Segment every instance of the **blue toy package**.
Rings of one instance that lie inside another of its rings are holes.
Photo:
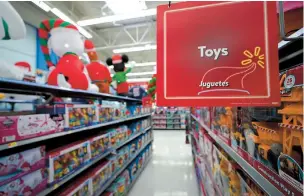
[[[142,148],[143,144],[142,140],[142,136],[139,136],[136,141],[137,141],[137,150],[140,150]]]
[[[117,164],[118,166],[117,161],[117,155],[112,155],[108,157],[107,158],[108,162],[109,160],[110,166],[110,167],[112,175],[115,173],[116,173],[116,172],[118,169]]]
[[[140,106],[132,105],[131,105],[127,107],[127,109],[129,113],[130,116],[136,116],[141,114],[141,110]]]
[[[134,140],[129,144],[129,151],[130,153],[129,154],[130,158],[133,158],[135,155],[137,151],[137,142],[138,141]]]
[[[99,107],[99,122],[102,123],[106,122],[111,121],[114,119],[114,108],[111,103],[112,102],[106,101],[103,100],[101,103],[101,105]]]
[[[133,135],[134,134],[141,132],[139,131],[142,131],[142,126],[141,128],[142,123],[139,121],[135,122],[134,122],[129,125],[130,131],[131,129]]]
[[[134,161],[129,165],[128,170],[130,174],[131,181],[132,181],[136,178],[138,169],[137,167],[137,163],[138,162]]]

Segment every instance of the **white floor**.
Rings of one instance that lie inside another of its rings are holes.
[[[137,181],[129,193],[129,196],[199,196],[199,192],[194,168],[192,158],[191,148],[190,144],[185,144],[185,131],[161,130],[154,130],[154,138],[153,147],[154,149],[153,156],[149,163],[143,172],[142,172]]]

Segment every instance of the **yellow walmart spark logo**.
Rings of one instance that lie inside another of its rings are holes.
[[[261,47],[255,47],[254,52],[255,53],[252,53],[248,50],[246,50],[242,53],[247,57],[249,58],[244,60],[242,62],[241,60],[241,65],[245,66],[246,65],[254,63],[257,63],[260,67],[264,69],[264,60],[265,56],[264,54],[260,54],[261,50]]]

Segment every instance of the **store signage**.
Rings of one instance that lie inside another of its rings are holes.
[[[157,67],[158,72],[157,87],[157,105],[163,106],[280,106],[280,90],[278,64],[278,52],[276,2],[184,2],[175,4],[158,6],[157,15]]]

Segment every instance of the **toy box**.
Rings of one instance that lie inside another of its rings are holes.
[[[110,165],[109,166],[111,170],[110,172],[113,176],[115,174],[118,169],[118,156],[116,155],[112,155],[108,157],[107,158],[107,159]]]
[[[47,182],[46,172],[45,167],[41,169],[37,170],[11,182],[0,187],[0,191],[1,195],[8,196],[18,195],[19,196],[27,196],[36,195],[46,188]]]
[[[134,157],[137,151],[137,140],[135,139],[136,140],[132,140],[129,144],[130,154],[129,155],[131,158]]]
[[[131,183],[130,174],[128,170],[126,170],[120,175],[125,178],[125,181],[126,187],[130,187],[129,186]]]
[[[110,101],[104,101],[104,99],[101,103],[101,105],[99,107],[99,122],[101,123],[110,121],[114,120],[115,109],[114,108]]]
[[[108,134],[110,138],[110,145],[112,148],[116,147],[117,143],[117,139],[118,135],[116,132],[116,129],[111,129],[107,131]]]
[[[77,179],[73,181],[73,183],[61,192],[60,191],[59,196],[75,196],[77,195],[82,196],[86,196],[93,195],[92,180],[92,179],[87,176],[82,176],[84,177],[77,178]]]
[[[90,139],[90,143],[91,155],[92,159],[103,153],[109,149],[110,149],[110,134],[108,133],[104,133],[104,134],[94,137]]]
[[[112,106],[114,109],[114,115],[113,119],[116,120],[118,120],[125,117],[124,115],[125,111],[124,112],[125,108],[124,110],[125,106],[125,104],[118,102],[114,101],[112,102]]]
[[[113,184],[109,187],[108,191],[114,193],[115,196],[123,196],[125,193],[127,189],[126,184],[126,179],[123,177],[121,176],[117,178]]]
[[[45,168],[45,146],[40,146],[42,147],[39,147],[28,150],[18,153],[3,157],[0,158],[0,186],[8,183],[29,173],[39,169],[41,168]]]
[[[233,129],[236,129],[236,119],[235,121],[236,113],[236,108],[228,107],[214,107],[213,106],[211,115],[212,121],[212,126],[211,124],[212,129],[225,143],[229,145],[231,144],[230,135]]]
[[[151,119],[149,118],[142,120],[141,123],[142,130],[143,130],[151,126]]]
[[[128,170],[130,174],[131,181],[132,181],[136,178],[138,169],[137,167],[137,163],[138,162],[134,161],[128,166]]]
[[[93,193],[96,193],[101,187],[102,189],[103,184],[112,176],[111,169],[111,165],[109,161],[107,161],[100,164],[100,165],[92,170],[89,175],[92,180],[92,185]]]
[[[30,114],[32,115],[9,116],[0,116],[0,144],[31,138],[63,131],[64,125],[64,120],[63,115],[36,114]]]
[[[117,127],[116,130],[116,145],[118,146],[120,145],[128,139],[128,127],[124,125],[123,126]]]
[[[127,106],[127,109],[130,114],[130,116],[137,116],[141,114],[141,107],[136,105],[129,105],[131,106]]]
[[[142,140],[142,136],[139,136],[137,139],[137,150],[140,150],[141,149],[143,145]]]
[[[97,106],[89,104],[68,104],[66,105],[65,122],[65,130],[71,130],[80,128],[96,124],[98,124],[99,120],[98,114],[99,114]]]
[[[132,134],[134,134],[138,133],[143,130],[142,127],[142,125],[140,121],[135,122],[131,123],[129,127],[132,132]]]
[[[143,166],[144,162],[144,160],[143,153],[141,153],[137,158],[137,166],[138,170],[141,170]]]
[[[252,181],[250,177],[244,172],[243,172],[240,170],[238,170],[237,174],[240,181],[240,190],[241,195],[255,195],[262,196],[266,195],[256,183]]]
[[[127,160],[128,160],[129,156],[129,150],[128,146],[122,148],[118,151],[117,156],[117,165],[118,169],[122,168]]]
[[[214,179],[216,184],[221,192],[221,195],[229,195],[229,177],[228,175],[231,170],[231,165],[227,159],[219,150],[214,144],[213,146],[213,151],[212,155],[213,157],[213,161],[212,170]]]
[[[52,151],[48,154],[49,179],[47,183],[51,184],[55,183],[61,180],[68,175],[72,173],[83,166],[85,164],[89,162],[91,158],[90,143],[89,141],[86,141],[82,142],[78,142],[70,144],[70,145],[59,148]]]

